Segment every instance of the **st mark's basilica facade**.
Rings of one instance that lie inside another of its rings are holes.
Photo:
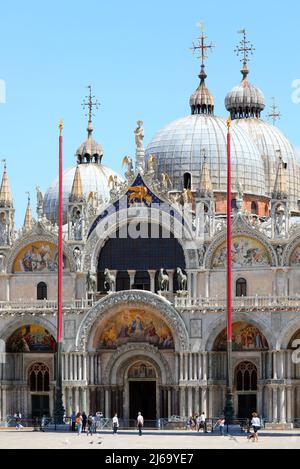
[[[185,417],[204,410],[208,418],[222,415],[225,400],[226,380],[226,119],[215,115],[213,94],[207,89],[205,68],[202,60],[199,86],[190,98],[191,114],[165,125],[144,148],[143,122],[138,121],[134,134],[136,149],[135,161],[129,156],[123,158],[125,173],[123,178],[106,166],[102,147],[94,140],[91,112],[94,100],[90,93],[87,138],[76,152],[76,165],[66,170],[63,177],[64,229],[63,318],[63,401],[67,416],[73,411],[102,411],[107,418],[115,411],[123,419],[135,418],[139,409],[148,420],[176,416]],[[226,95],[225,106],[231,117],[233,313],[233,361],[234,405],[236,417],[245,417],[255,408],[268,423],[290,426],[300,420],[300,368],[295,351],[300,334],[300,172],[293,146],[277,127],[261,117],[266,104],[262,92],[248,80],[248,56],[244,53],[241,82]],[[33,218],[29,199],[23,227],[17,232],[15,228],[13,198],[6,168],[4,171],[0,192],[0,338],[5,347],[5,363],[0,365],[0,421],[19,410],[25,416],[44,414],[53,415],[55,383],[58,179],[42,194],[37,186],[37,217]]]

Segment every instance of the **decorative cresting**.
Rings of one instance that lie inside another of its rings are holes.
[[[260,232],[259,232],[242,217],[244,216],[237,215],[232,224],[232,230],[233,244],[234,242],[234,238],[239,237],[244,237],[254,241],[262,245],[266,252],[269,258],[269,262],[265,265],[270,266],[277,266],[277,257],[274,249],[267,238]],[[206,252],[204,261],[205,267],[209,269],[213,267],[213,263],[215,254],[217,250],[226,240],[226,231],[224,228],[213,240]],[[245,267],[249,268],[250,265],[245,264],[244,268]],[[252,253],[254,255],[256,254]]]
[[[159,381],[163,384],[171,384],[175,383],[175,378],[171,372],[169,364],[160,351],[155,346],[148,344],[139,344],[131,343],[120,347],[112,354],[105,368],[103,375],[103,380],[104,384],[118,384],[113,382],[118,379],[120,370],[121,368],[125,373],[124,367],[131,365],[138,361],[144,360],[145,361],[150,360],[156,369],[159,370]],[[163,378],[165,373],[165,379]]]
[[[32,231],[26,233],[26,235],[16,242],[14,246],[11,250],[7,262],[7,272],[12,274],[14,262],[17,256],[22,249],[29,245],[31,245],[37,242],[48,242],[57,245],[57,237],[42,228],[35,227]],[[63,251],[68,260],[71,272],[75,272],[75,264],[71,249],[64,243]]]
[[[86,315],[81,324],[77,334],[75,348],[82,351],[86,350],[88,340],[90,336],[92,328],[96,322],[100,322],[107,313],[113,308],[124,303],[127,308],[133,307],[134,309],[151,307],[159,313],[163,318],[172,331],[175,344],[175,350],[188,350],[189,344],[189,339],[187,330],[184,322],[174,307],[164,298],[147,291],[136,290],[125,291],[117,292],[107,295],[104,299],[100,299],[96,304]]]
[[[285,248],[283,252],[282,259],[283,266],[299,267],[300,269],[300,232],[298,231],[292,238],[289,243],[285,246]]]

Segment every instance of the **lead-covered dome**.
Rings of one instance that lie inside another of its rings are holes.
[[[299,197],[298,167],[296,154],[294,148],[282,132],[275,126],[257,118],[245,118],[232,121],[232,128],[238,128],[247,133],[256,146],[260,154],[263,161],[266,178],[266,193],[270,196],[274,188],[279,154],[286,165],[286,172],[287,190],[290,200],[292,209],[297,209],[297,201]]]
[[[200,186],[201,170],[205,153],[207,164],[209,168],[212,184],[214,191],[226,191],[227,171],[227,155],[226,151],[227,127],[225,119],[213,115],[199,114],[194,114],[176,120],[167,125],[157,133],[147,146],[146,153],[146,160],[151,154],[157,158],[157,177],[162,173],[167,173],[172,181],[174,189],[182,190],[184,182],[184,173],[192,173],[192,189],[196,190]],[[237,179],[243,187],[244,192],[251,194],[265,195],[265,180],[263,161],[257,148],[248,135],[237,126],[231,128],[231,137],[232,177],[233,185]]]
[[[79,164],[78,167],[82,184],[83,194],[86,200],[91,192],[97,193],[97,197],[102,199],[104,201],[109,199],[109,191],[108,180],[110,176],[117,176],[119,180],[123,179],[115,172],[111,169],[101,164],[93,163],[88,163],[84,164]],[[57,222],[58,206],[58,178],[56,178],[45,193],[43,209],[46,216],[52,223]],[[64,171],[63,176],[63,223],[67,223],[67,210],[70,196],[72,189],[76,168],[76,165]]]

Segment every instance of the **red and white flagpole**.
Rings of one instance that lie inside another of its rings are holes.
[[[58,343],[62,343],[62,326],[63,328],[62,319],[62,293],[63,271],[63,203],[62,199],[63,175],[63,138],[62,134],[63,126],[62,119],[59,124],[60,133],[59,138],[59,201],[58,224],[58,281],[57,316],[57,339]]]
[[[62,302],[63,269],[63,201],[62,197],[63,191],[62,192],[63,183],[63,135],[62,137],[63,124],[61,119],[59,126],[60,131],[59,138],[59,199],[58,222],[58,279],[57,302],[57,340],[56,363],[56,381],[55,404],[54,412],[55,420],[55,424],[65,424],[63,419],[65,410],[63,406],[62,383],[62,353],[63,331]]]
[[[224,412],[225,414],[227,424],[233,423],[234,413],[232,387],[233,389],[232,370],[232,268],[231,247],[232,243],[231,224],[231,140],[230,131],[231,121],[229,117],[227,121],[227,362],[226,391],[226,400]]]

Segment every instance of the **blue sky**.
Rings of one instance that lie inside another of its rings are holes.
[[[262,89],[269,105],[275,95],[283,117],[278,125],[296,147],[300,149],[299,119],[300,105],[292,102],[292,82],[300,78],[299,44],[300,3],[296,0],[277,1],[255,0],[245,3],[239,1],[153,0],[149,1],[127,0],[52,1],[45,2],[29,0],[25,1],[13,1],[0,4],[0,79],[6,84],[6,102],[0,105],[0,158],[6,158],[16,211],[16,220],[18,227],[23,221],[26,204],[26,191],[30,191],[35,206],[35,187],[38,183],[44,192],[57,174],[57,142],[59,117],[64,119],[64,168],[75,165],[74,153],[86,135],[86,116],[80,105],[87,91],[85,87],[90,83],[101,105],[94,119],[94,136],[104,147],[103,163],[121,172],[121,160],[125,154],[135,155],[133,132],[138,118],[144,121],[145,145],[160,127],[179,117],[189,114],[188,98],[198,84],[199,65],[189,49],[198,34],[197,22],[204,21],[207,34],[216,46],[207,63],[208,86],[215,96],[217,115],[225,115],[224,96],[240,79],[240,63],[233,51],[240,38],[236,31],[246,27],[250,39],[257,49],[250,63],[250,80]]]

